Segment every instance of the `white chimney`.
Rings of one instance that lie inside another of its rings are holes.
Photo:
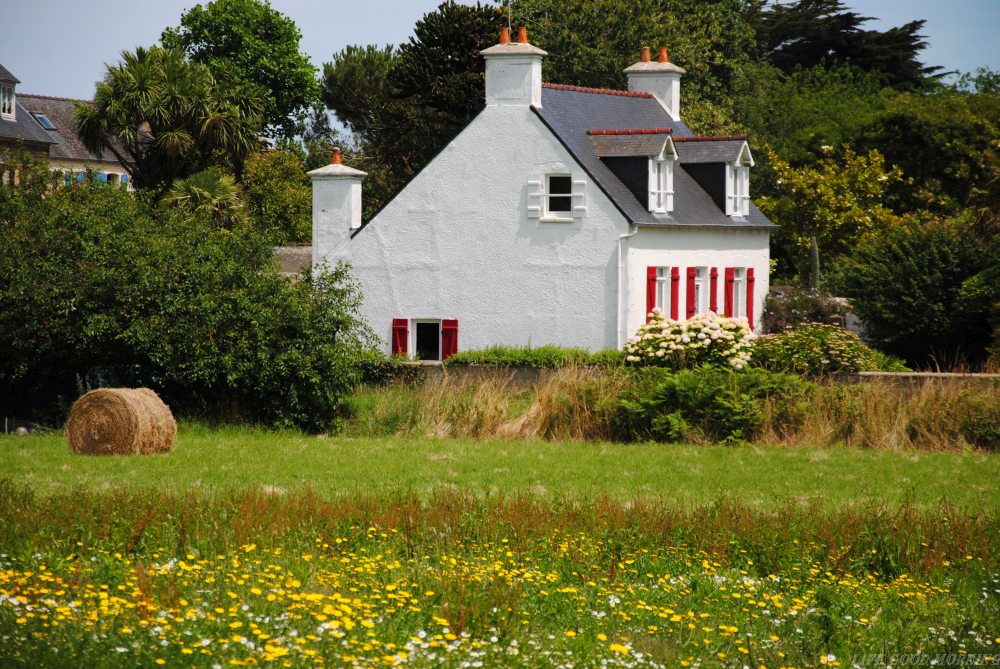
[[[680,79],[685,70],[669,62],[666,48],[660,48],[658,62],[651,62],[649,47],[643,47],[641,61],[632,65],[624,70],[628,78],[628,91],[652,93],[674,120],[680,120]]]
[[[314,267],[328,259],[333,260],[341,255],[340,249],[354,231],[361,227],[362,197],[362,179],[368,174],[341,164],[341,149],[334,149],[330,164],[307,173],[312,181],[312,258]]]
[[[501,28],[500,43],[480,52],[486,61],[485,82],[486,106],[529,106],[541,107],[542,73],[542,60],[546,52],[528,43],[526,30],[523,26],[519,29],[518,40],[515,44],[510,41],[509,28]]]

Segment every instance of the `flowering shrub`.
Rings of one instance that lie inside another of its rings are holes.
[[[752,365],[776,371],[813,375],[820,375],[838,372],[878,371],[906,371],[905,366],[898,360],[874,350],[865,345],[856,334],[838,326],[810,323],[782,333],[760,337],[753,344]]]
[[[706,364],[728,366],[739,370],[747,365],[750,355],[749,348],[754,336],[745,318],[726,318],[711,312],[695,316],[685,321],[674,321],[665,317],[659,309],[653,309],[649,319],[625,345],[626,362],[638,365],[650,365],[681,369]]]

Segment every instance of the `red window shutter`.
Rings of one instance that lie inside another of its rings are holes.
[[[754,286],[755,282],[754,269],[749,267],[746,271],[747,294],[746,297],[746,305],[747,317],[750,328],[754,329]]]
[[[724,316],[732,318],[734,313],[734,268],[728,267],[725,270],[724,303]]]
[[[392,326],[391,350],[393,355],[407,355],[408,333],[408,320],[404,318],[393,319]]]
[[[695,294],[695,279],[697,271],[696,267],[687,267],[686,310],[686,317],[690,318],[694,316],[696,311]]]
[[[674,266],[671,270],[671,319],[678,320],[679,300],[679,283],[680,281],[679,268]]]
[[[646,314],[645,323],[650,321],[649,315],[656,306],[656,290],[657,268],[654,266],[647,266],[646,297]]]
[[[718,313],[717,294],[718,272],[718,268],[712,267],[710,271],[710,304],[709,309],[714,313]]]
[[[454,319],[442,319],[441,334],[442,339],[441,343],[442,361],[457,353],[458,337],[458,320]]]

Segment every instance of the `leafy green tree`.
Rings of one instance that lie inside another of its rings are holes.
[[[312,193],[310,180],[306,175],[298,156],[291,152],[279,150],[259,153],[249,159],[245,167],[243,184],[248,208],[251,217],[260,229],[269,231],[277,243],[307,242],[311,240]]]
[[[925,22],[920,19],[885,31],[865,30],[863,25],[872,19],[849,10],[841,0],[800,0],[789,4],[758,2],[759,9],[749,13],[756,32],[758,52],[784,72],[789,73],[800,67],[807,68],[825,64],[849,64],[860,71],[876,75],[884,85],[902,89],[920,89],[933,82],[934,74],[941,67],[926,67],[917,56],[927,45],[920,34]]]
[[[529,25],[531,41],[549,53],[543,64],[546,82],[621,89],[628,85],[623,70],[637,60],[641,46],[667,46],[670,60],[685,68],[682,114],[698,132],[726,131],[732,128],[732,120],[724,110],[732,110],[737,102],[753,94],[759,64],[752,60],[756,36],[747,18],[747,6],[745,0],[718,0],[712,3],[693,0],[654,0],[639,3],[628,0],[613,0],[566,3],[559,0],[511,0],[514,25]]]
[[[778,71],[759,80],[758,94],[740,100],[733,110],[736,119],[745,129],[755,146],[769,145],[777,155],[794,166],[812,162],[823,157],[822,146],[839,146],[852,143],[862,129],[884,111],[884,104],[880,95],[881,87],[877,79],[848,67],[829,68],[817,66],[809,69],[796,69],[787,75]],[[761,192],[755,180],[756,193]]]
[[[929,364],[932,360],[949,361],[964,358],[973,363],[982,362],[989,339],[988,319],[996,317],[991,301],[997,298],[996,287],[989,288],[988,277],[996,278],[1000,248],[995,242],[992,249],[984,249],[967,218],[908,223],[890,228],[861,242],[850,258],[844,260],[840,269],[839,291],[847,297],[864,324],[866,337],[879,348],[916,364]]]
[[[232,228],[244,222],[246,217],[246,211],[242,201],[241,190],[233,178],[214,166],[185,178],[176,180],[161,198],[160,206],[164,211],[174,209],[188,215],[211,221],[219,228]]]
[[[900,211],[930,210],[943,213],[953,213],[970,205],[974,190],[983,188],[990,177],[991,167],[998,159],[995,142],[1000,132],[1000,96],[993,94],[975,94],[945,90],[927,94],[902,94],[887,100],[887,111],[859,130],[855,145],[862,149],[877,148],[890,164],[899,166],[913,184],[899,184],[889,192],[892,206]]]
[[[883,157],[875,150],[860,155],[847,146],[837,152],[831,147],[822,147],[822,159],[796,169],[769,150],[765,151],[776,174],[777,195],[758,199],[757,203],[766,214],[781,227],[776,234],[776,256],[783,257],[802,275],[811,275],[814,288],[818,288],[819,252],[823,254],[826,262],[850,254],[854,246],[862,240],[897,224],[899,219],[882,202],[887,188],[903,178],[898,168],[887,168]]]
[[[418,171],[485,106],[483,93],[485,64],[479,52],[497,42],[500,27],[505,24],[505,15],[496,8],[464,5],[448,1],[418,21],[412,37],[400,47],[350,46],[333,55],[332,61],[324,64],[323,95],[325,103],[351,131],[354,137],[352,165],[369,173],[366,183],[366,199],[377,206],[390,198],[408,178]]]
[[[204,5],[197,5],[182,16],[180,26],[164,30],[161,39],[164,47],[182,49],[193,61],[205,64],[223,85],[236,89],[244,96],[261,101],[266,135],[291,137],[295,132],[297,119],[306,113],[319,99],[319,88],[316,79],[316,69],[299,49],[301,32],[291,19],[272,8],[266,0],[214,0]]]
[[[259,148],[258,135],[260,124],[257,105],[250,99],[232,96],[218,86],[206,66],[186,61],[180,52],[153,46],[122,53],[122,63],[108,66],[104,81],[98,82],[93,105],[79,104],[76,109],[77,133],[89,151],[98,154],[108,149],[126,167],[137,189],[162,189],[174,181],[214,165],[222,164],[238,171],[244,159]]]
[[[357,318],[360,296],[343,265],[293,281],[282,276],[273,261],[270,237],[249,224],[225,230],[196,213],[148,206],[149,199],[92,182],[48,190],[48,170],[44,163],[23,163],[21,185],[0,184],[0,346],[0,404],[16,414],[51,421],[59,420],[75,397],[89,386],[113,384],[145,385],[155,388],[179,415],[208,415],[320,431],[334,423],[344,397],[358,377],[356,357],[370,349],[371,333]]]

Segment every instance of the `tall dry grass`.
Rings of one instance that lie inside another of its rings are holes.
[[[972,448],[998,449],[1000,444],[992,443],[995,435],[1000,434],[1000,384],[984,382],[974,384],[955,380],[896,381],[879,379],[852,385],[826,381],[817,384],[808,404],[800,414],[801,424],[790,426],[777,419],[780,407],[766,402],[765,430],[758,441],[769,444],[814,445],[828,446],[839,445],[878,449],[962,450]]]
[[[450,374],[418,385],[393,385],[363,390],[354,398],[354,416],[346,426],[347,433],[362,436],[423,436],[484,439],[615,440],[615,408],[637,385],[636,377],[628,370],[569,367],[543,372],[535,384],[516,383],[512,375],[470,378]],[[800,446],[849,446],[878,449],[962,450],[971,448],[1000,449],[995,437],[1000,431],[1000,382],[970,383],[953,379],[912,382],[873,380],[855,384],[819,381],[806,399],[793,406],[781,400],[763,401],[764,425],[754,443]],[[687,439],[694,444],[705,441],[692,432]]]

